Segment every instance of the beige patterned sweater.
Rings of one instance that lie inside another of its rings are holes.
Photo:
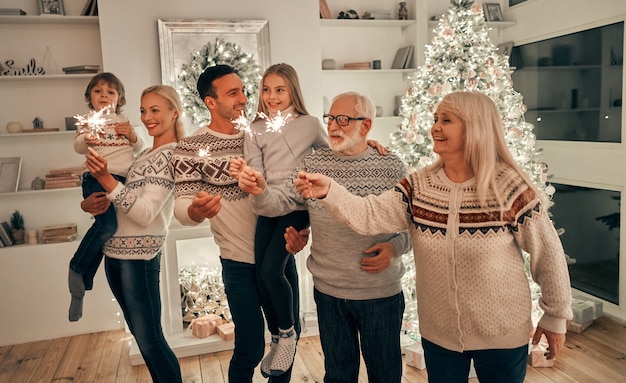
[[[403,179],[394,189],[377,196],[370,195],[364,198],[352,195],[333,180],[328,195],[322,201],[330,212],[363,234],[409,230],[413,246],[416,271],[416,287],[420,332],[423,337],[445,348],[456,351],[519,347],[527,343],[532,329],[530,289],[520,248],[529,252],[532,277],[541,286],[542,294],[539,304],[545,312],[538,325],[545,329],[559,333],[566,333],[566,320],[572,319],[569,275],[562,246],[551,220],[531,189],[526,186],[514,170],[501,165],[498,170],[497,180],[505,200],[506,211],[501,221],[498,209],[479,207],[474,178],[460,184],[449,181],[442,168],[420,170]],[[497,206],[493,194],[487,206]]]

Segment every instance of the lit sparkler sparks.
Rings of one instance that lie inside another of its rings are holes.
[[[108,114],[112,107],[110,104],[98,111],[92,110],[88,114],[84,115],[75,115],[74,117],[77,121],[76,125],[81,126],[80,133],[88,132],[95,138],[99,139],[100,135],[106,134],[104,129],[106,125],[110,120],[110,118],[106,116]]]
[[[231,120],[235,128],[248,134],[251,136],[257,133],[251,129],[251,128],[250,124],[248,120],[245,115],[245,113],[242,109],[241,114],[238,118]]]
[[[282,116],[279,110],[274,118],[270,117],[261,112],[258,113],[258,116],[266,120],[266,132],[270,132],[279,133],[281,132],[281,128],[286,125],[287,121],[291,115],[289,112],[286,116]]]

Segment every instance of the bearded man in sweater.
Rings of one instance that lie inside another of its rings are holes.
[[[401,381],[402,369],[400,335],[404,304],[401,280],[405,270],[400,256],[410,250],[407,232],[368,236],[360,235],[346,225],[334,219],[319,202],[313,199],[303,199],[290,180],[281,186],[268,188],[261,173],[245,167],[239,180],[239,187],[252,195],[254,209],[257,214],[267,216],[280,216],[305,205],[310,216],[312,238],[311,253],[307,260],[307,266],[313,277],[320,336],[325,359],[325,382],[353,382],[358,380],[361,351],[370,383],[396,383]],[[393,187],[407,172],[400,158],[390,154],[382,155],[367,145],[367,135],[372,127],[376,109],[367,97],[351,91],[337,96],[324,120],[328,126],[329,148],[317,150],[303,159],[299,170],[326,174],[339,182],[356,195],[379,194]]]

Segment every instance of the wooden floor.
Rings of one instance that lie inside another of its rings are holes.
[[[152,382],[145,365],[131,366],[129,359],[130,336],[122,330],[117,330],[8,346],[0,347],[0,383],[53,383],[101,382],[105,383],[136,382]],[[626,381],[626,324],[620,323],[603,316],[581,334],[568,334],[566,347],[555,363],[555,368],[533,368],[529,367],[526,382],[533,383],[565,382],[570,383],[614,383]],[[227,383],[226,377],[231,350],[216,353],[182,358],[180,362],[185,383]],[[318,336],[300,339],[291,382],[323,382],[323,357]],[[404,365],[403,383],[427,382],[426,372]],[[359,383],[367,383],[366,373],[362,367]],[[267,382],[257,371],[253,382]]]

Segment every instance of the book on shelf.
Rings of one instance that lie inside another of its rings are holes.
[[[97,0],[87,0],[83,9],[81,12],[82,17],[83,16],[98,16],[98,7]]]
[[[41,239],[47,239],[56,237],[73,235],[77,233],[77,226],[74,222],[73,224],[65,224],[42,227],[41,232]]]
[[[96,73],[99,71],[100,67],[99,65],[77,65],[79,66],[73,66],[61,68],[65,74],[92,73]]]
[[[46,176],[46,177],[50,176],[71,175],[82,175],[86,170],[86,168],[82,166],[79,166],[75,167],[70,167],[55,169],[50,170]]]
[[[78,179],[77,180],[73,180],[53,181],[55,182],[50,181],[46,181],[45,188],[46,189],[68,188],[72,187],[76,187],[81,185],[81,181],[82,180]]]
[[[11,246],[15,244],[12,234],[12,231],[10,225],[5,221],[0,224],[0,240],[3,242],[4,246]]]
[[[393,69],[404,69],[409,68],[411,63],[413,50],[413,46],[407,46],[399,49],[397,51],[391,67]]]
[[[371,63],[369,62],[353,62],[351,63],[345,63],[343,66],[344,69],[371,69]]]
[[[19,16],[28,14],[23,10],[18,8],[0,8],[0,15],[6,16],[10,15],[13,16],[17,15]]]

